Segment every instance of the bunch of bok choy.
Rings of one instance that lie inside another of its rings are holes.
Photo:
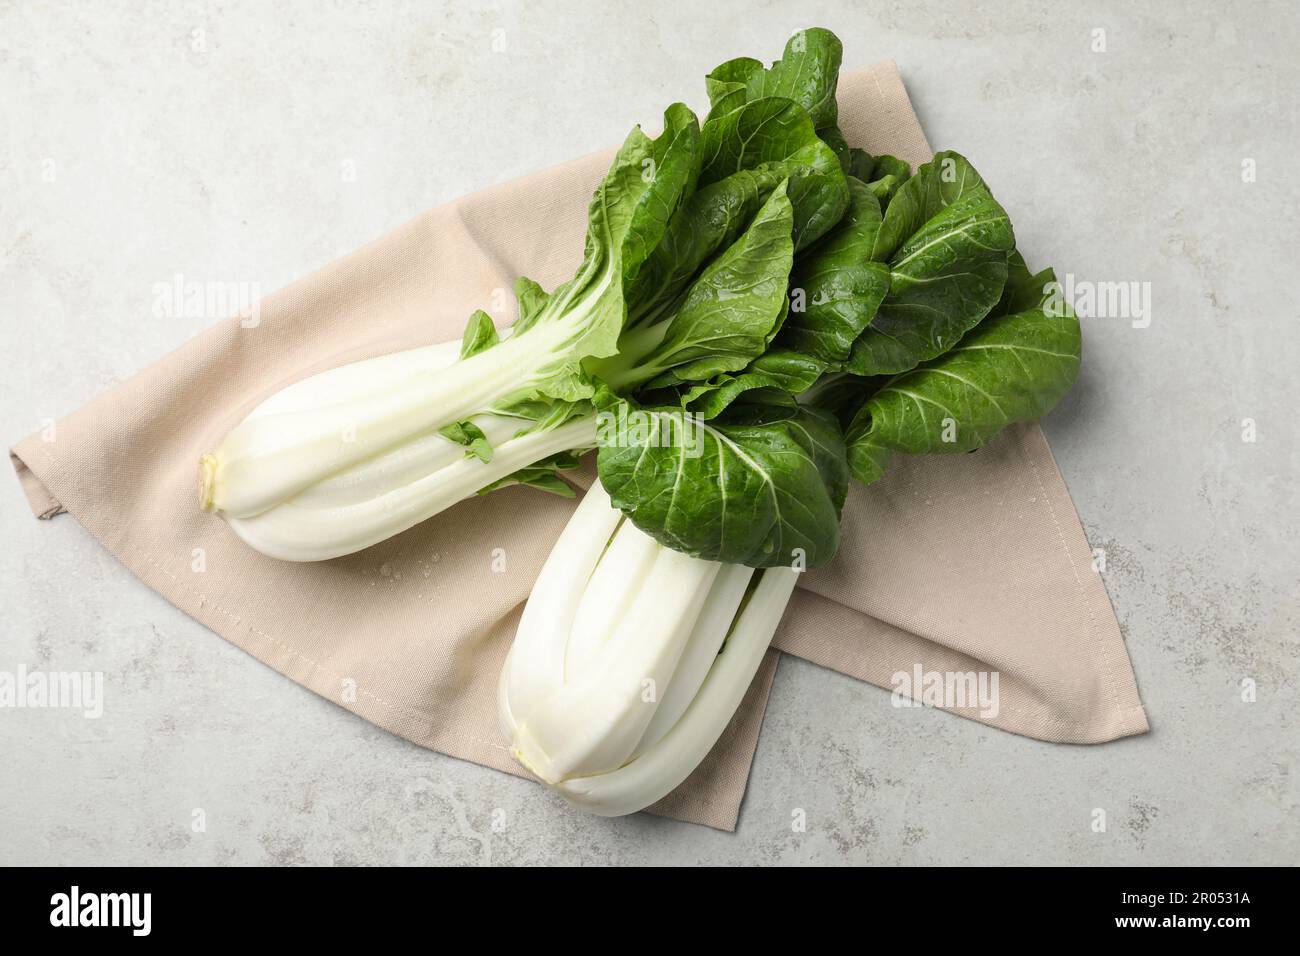
[[[1044,415],[1071,386],[1079,361],[1078,322],[1051,294],[1052,272],[1028,273],[1007,215],[971,164],[948,151],[913,172],[904,161],[851,148],[838,128],[836,89],[842,46],[828,30],[794,33],[778,62],[730,59],[706,77],[710,109],[703,122],[681,103],[668,107],[659,137],[632,130],[590,203],[584,257],[574,277],[549,293],[525,277],[518,280],[519,319],[504,331],[476,312],[461,339],[342,366],[291,385],[254,408],[202,461],[202,507],[218,512],[242,539],[269,556],[300,561],[329,559],[376,544],[475,494],[516,483],[572,495],[559,473],[595,447],[599,482],[587,494],[538,578],[499,682],[500,723],[517,759],[572,802],[602,814],[633,813],[667,794],[701,762],[730,720],[771,640],[800,573],[833,559],[850,476],[867,485],[880,477],[893,454],[974,451],[1004,426]]]
[[[1006,424],[1041,417],[1066,393],[1077,373],[1081,347],[1077,320],[1057,298],[1051,270],[1031,275],[1016,247],[1008,217],[969,162],[955,153],[941,153],[913,175],[898,160],[854,154],[846,167],[851,206],[836,226],[797,255],[790,277],[788,313],[768,349],[741,369],[693,381],[659,380],[636,409],[652,425],[602,435],[597,454],[599,481],[579,507],[534,587],[499,684],[499,717],[516,758],[575,805],[606,816],[636,812],[668,794],[698,765],[730,721],[774,634],[800,571],[830,560],[838,543],[838,519],[850,474],[866,485],[881,477],[893,453],[963,452],[979,448]],[[749,60],[726,63],[709,78],[715,113],[763,86],[761,65]],[[663,437],[681,434],[693,416],[702,421],[698,455]],[[596,402],[626,411],[637,399],[600,392]]]

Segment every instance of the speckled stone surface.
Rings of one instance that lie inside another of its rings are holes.
[[[1086,318],[1083,379],[1045,426],[1092,543],[1106,552],[1105,580],[1127,638],[1153,732],[1101,747],[1055,746],[994,731],[933,710],[891,708],[888,693],[788,657],[780,668],[736,834],[643,816],[611,821],[579,816],[530,783],[422,750],[382,732],[264,667],[185,617],[130,576],[71,517],[37,523],[8,471],[0,501],[0,585],[7,618],[0,634],[0,669],[103,671],[106,712],[96,721],[66,710],[0,709],[0,863],[119,863],[1293,863],[1300,858],[1297,707],[1297,336],[1296,234],[1300,229],[1297,7],[1256,2],[1229,13],[1215,3],[1084,3],[1042,14],[1038,3],[925,2],[765,6],[728,2],[657,4],[652,15],[586,2],[546,13],[531,5],[169,4],[0,4],[0,338],[4,439],[15,442],[170,351],[216,317],[160,317],[153,291],[174,278],[282,285],[443,200],[613,143],[675,98],[701,103],[703,73],[730,55],[775,56],[792,28],[826,24],[844,39],[849,66],[895,57],[933,145],[961,148],[994,185],[1030,258],[1089,281],[1150,282],[1150,320]]]

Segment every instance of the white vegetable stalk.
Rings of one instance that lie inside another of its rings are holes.
[[[707,754],[726,727],[753,679],[794,587],[797,573],[787,568],[763,571],[693,558],[659,545],[614,509],[599,482],[587,494],[557,542],[532,591],[500,679],[498,695],[500,722],[516,759],[574,804],[602,815],[623,815],[648,807],[679,785]]]
[[[513,339],[506,332],[501,343],[463,360],[458,340],[359,361],[300,380],[268,398],[228,434],[215,451],[202,457],[202,508],[219,512],[245,542],[268,556],[291,561],[325,560],[361,550],[407,529],[522,468],[561,452],[595,445],[595,416],[581,416],[553,428],[538,428],[532,420],[485,412],[498,400],[546,374],[573,328],[563,319]],[[466,419],[481,429],[494,451],[490,463],[465,454],[466,448],[438,433],[443,426]]]
[[[464,447],[432,431],[315,483],[296,495],[252,517],[226,519],[238,536],[253,548],[271,557],[291,561],[327,560],[367,548],[412,527],[520,469],[558,453],[595,445],[595,418],[588,415],[552,429],[511,437],[524,424],[516,419],[485,415],[473,417],[496,451],[490,463],[466,455]]]

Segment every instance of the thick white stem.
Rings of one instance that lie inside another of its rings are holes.
[[[608,495],[598,481],[586,494],[564,529],[540,571],[524,610],[512,649],[502,703],[508,699],[510,709],[517,714],[525,714],[547,696],[563,686],[565,653],[578,603],[591,576],[623,514],[613,507]]]
[[[362,394],[373,387],[375,381],[391,381],[407,374],[412,367],[422,367],[434,370],[445,368],[455,363],[459,357],[461,342],[457,339],[403,351],[385,354],[335,367],[302,379],[272,394],[247,415],[246,419],[262,418],[289,412],[304,411],[324,406],[345,396]],[[508,328],[501,336],[509,336]]]
[[[598,482],[588,493],[547,560],[530,597],[498,684],[499,720],[516,759],[575,804],[607,816],[636,812],[665,796],[694,770],[722,735],[754,677],[793,591],[798,572],[783,568],[760,571],[688,557],[657,544],[613,509],[608,495]]]
[[[576,675],[559,690],[527,710],[515,709],[518,731],[515,744],[522,761],[548,783],[618,767],[630,757],[668,688],[680,657],[693,632],[720,565],[660,547],[629,612],[614,625],[608,639],[581,668],[565,668]]]
[[[416,437],[326,478],[306,488],[290,500],[296,507],[325,509],[359,503],[387,495],[466,459],[467,447],[434,431]],[[509,451],[506,447],[529,422],[515,418],[495,415],[479,415],[470,420],[482,431],[494,450],[493,460],[497,459],[496,450]]]
[[[564,451],[591,447],[595,441],[595,416],[586,416],[552,429],[530,433],[496,443],[491,463],[465,456],[465,448],[436,434],[424,436],[405,450],[389,452],[381,458],[340,473],[286,501],[248,518],[227,518],[232,530],[253,548],[271,557],[292,561],[325,560],[362,550],[416,525],[517,470]],[[518,420],[504,419],[491,423],[492,433],[521,426]]]
[[[203,457],[203,504],[237,518],[250,518],[290,498],[324,478],[374,456],[406,440],[478,414],[530,381],[541,364],[554,362],[556,353],[573,331],[569,322],[559,321],[534,328],[525,336],[509,337],[492,348],[465,359],[457,359],[446,343],[357,363],[299,383],[293,396],[274,396],[232,429],[214,452]]]
[[[732,628],[738,611],[755,570],[742,565],[724,564],[718,573],[689,643],[684,651],[661,702],[634,753],[638,756],[657,744],[677,723],[698,693],[709,672],[717,660],[718,653]]]
[[[589,671],[615,632],[619,623],[630,615],[639,596],[643,593],[660,548],[659,544],[624,518],[593,572],[582,594],[571,630],[565,657],[565,681],[576,681]]]
[[[655,745],[617,770],[559,782],[555,788],[572,804],[599,815],[612,816],[634,813],[658,801],[680,785],[708,754],[729,723],[749,687],[774,634],[797,581],[798,573],[790,568],[766,569],[742,610],[723,649],[687,710],[667,734]]]

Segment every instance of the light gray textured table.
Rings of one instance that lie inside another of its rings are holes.
[[[965,151],[996,188],[1031,259],[1090,280],[1150,282],[1150,327],[1122,319],[1086,319],[1083,379],[1045,426],[1092,543],[1107,552],[1105,580],[1127,639],[1153,728],[1150,735],[1094,748],[1044,745],[931,710],[893,710],[886,692],[788,657],[781,663],[736,835],[644,816],[605,822],[570,811],[533,784],[410,746],[330,704],[235,650],[137,582],[70,517],[36,523],[10,473],[0,496],[0,573],[5,611],[0,669],[103,670],[110,704],[97,722],[67,711],[0,709],[0,863],[1187,863],[1296,862],[1299,857],[1297,754],[1297,352],[1298,114],[1300,15],[1293,3],[1070,4],[943,2],[760,5],[733,1],[629,7],[590,2],[548,12],[513,2],[487,9],[291,4],[0,4],[0,338],[4,439],[14,442],[174,349],[210,320],[154,317],[153,286],[175,276],[254,280],[270,291],[375,237],[427,206],[618,141],[634,121],[653,124],[668,101],[702,102],[704,72],[734,54],[775,57],[791,29],[821,23],[842,36],[849,66],[895,57],[932,143]],[[1094,808],[1107,811],[1106,832],[1093,832]],[[791,830],[794,810],[807,812],[807,832]],[[1257,700],[1242,701],[1244,678],[1256,682]],[[1243,441],[1243,419],[1255,421],[1256,441]]]

